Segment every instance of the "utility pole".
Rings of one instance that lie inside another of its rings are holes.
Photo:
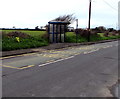
[[[89,14],[88,27],[88,43],[90,40],[90,36],[91,32],[90,34],[90,28],[91,16],[91,4],[92,0],[89,0]]]
[[[118,3],[118,30],[120,30],[120,0]]]
[[[78,40],[78,36],[77,38],[78,34],[78,29],[77,31],[78,27],[78,19],[76,19],[76,44]]]
[[[78,27],[78,19],[76,19],[76,30]]]

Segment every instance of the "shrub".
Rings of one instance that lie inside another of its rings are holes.
[[[69,34],[67,35],[66,36],[65,42],[73,43],[76,42],[76,36],[74,34],[72,35]]]
[[[46,33],[41,36],[42,39],[46,39],[47,41],[48,37],[48,33]]]
[[[115,32],[112,32],[112,36],[116,36],[117,32],[113,31]]]
[[[109,36],[109,32],[107,31],[105,31],[104,36],[107,37]]]
[[[14,32],[10,32],[6,35],[9,37],[16,37],[27,38],[31,36],[29,35],[28,34],[17,31],[12,31]]]
[[[120,30],[117,31],[120,36]]]
[[[75,34],[77,34],[83,37],[88,37],[88,31],[83,29],[76,29],[75,32]]]
[[[2,35],[2,39],[3,37],[7,37],[7,36],[6,32],[2,32],[4,31],[0,32],[0,34]]]
[[[76,38],[76,34],[73,32],[67,32],[66,35],[66,42],[72,43],[76,43],[77,42],[78,43],[83,42],[87,42],[87,39],[86,38],[81,36],[78,34]]]
[[[16,42],[16,38],[14,37],[9,37],[11,38],[5,37],[2,39],[2,49],[3,51],[12,50],[23,49],[30,48],[34,48],[42,46],[48,45],[48,42],[45,40],[41,38],[37,37],[22,38],[21,37],[20,42]]]
[[[19,32],[14,31],[16,32],[11,32],[7,34],[5,33],[1,33],[3,34],[2,37],[3,35],[2,42],[2,49],[3,51],[14,50],[21,49],[34,48],[42,46],[44,46],[48,45],[47,39],[46,41],[45,39],[40,37],[41,36],[31,36],[25,33]],[[19,43],[18,40],[16,38],[19,38]]]
[[[90,41],[97,41],[102,40],[102,36],[101,38],[100,35],[96,34],[90,36]]]

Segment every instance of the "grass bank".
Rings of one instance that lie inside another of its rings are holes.
[[[45,34],[47,32],[45,31],[36,31],[24,30],[17,30],[18,31],[24,33],[25,33],[34,37],[35,36],[41,36]],[[3,32],[7,34],[11,32],[15,32],[16,30],[3,30],[0,32]]]
[[[79,35],[76,37],[76,34],[73,32],[67,32],[66,35],[66,42],[73,43],[75,43],[77,40],[77,43],[86,42],[89,40],[85,37],[83,37]],[[91,35],[90,38],[91,43],[92,42],[104,40],[116,39],[120,38],[120,35],[114,36],[111,35],[107,37],[103,35],[105,34],[103,33],[97,33],[97,35]]]
[[[20,49],[35,48],[43,46],[47,46],[49,44],[48,41],[48,40],[46,36],[46,31],[35,31],[23,30],[18,31],[21,32],[30,36],[23,38],[24,37],[19,37],[19,41],[15,38],[17,37],[10,37],[6,35],[9,34],[11,32],[17,31],[15,30],[2,30],[4,31],[0,32],[1,35],[2,33],[2,51],[7,51]],[[67,32],[66,35],[66,42],[71,43],[76,43],[76,39],[77,41],[77,43],[86,42],[88,41],[87,38],[79,35],[76,37],[76,34],[73,32]],[[110,35],[107,37],[103,34],[105,33],[97,33],[97,35],[91,35],[90,37],[90,41],[94,42],[96,41],[107,40],[112,39],[116,39],[120,38],[120,35],[118,35],[114,36]]]
[[[37,37],[33,37],[22,39],[24,38],[20,38],[20,42],[17,41],[16,38],[5,38],[5,36],[2,40],[2,50],[4,51],[15,50],[20,49],[35,48],[48,45],[48,44],[47,40],[41,39]]]
[[[23,30],[19,31],[19,32],[29,35],[29,37],[24,37],[26,38],[20,37],[18,37],[19,41],[18,41],[16,37],[11,37],[7,36],[7,34],[12,33],[16,32],[14,31],[16,30],[6,30],[2,31],[2,51],[7,51],[21,49],[35,48],[43,46],[47,46],[48,44],[48,40],[44,38],[44,35],[47,33],[44,31],[25,31]]]

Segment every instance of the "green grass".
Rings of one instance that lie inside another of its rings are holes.
[[[47,40],[44,38],[41,37],[47,32],[45,31],[36,31],[22,30],[17,30],[18,31],[22,32],[23,33],[29,34],[30,36],[31,37],[24,38],[20,38],[20,42],[17,42],[16,38],[14,37],[6,37],[6,35],[4,36],[3,34],[2,41],[2,50],[5,51],[14,50],[21,49],[34,48],[48,45],[48,40]],[[2,30],[2,32],[4,32],[6,34],[11,32],[16,31],[16,30]]]
[[[73,42],[76,42],[76,35],[72,32],[67,32],[66,35],[66,42],[71,42],[69,43]]]
[[[21,49],[34,48],[42,46],[44,46],[48,45],[48,42],[44,39],[39,38],[35,37],[25,38],[26,39],[20,38],[20,42],[17,42],[16,38],[12,38],[4,37],[2,40],[2,50],[5,51],[14,50]]]
[[[3,36],[2,41],[2,50],[5,51],[11,50],[24,49],[31,48],[35,48],[48,45],[49,44],[47,39],[41,37],[44,37],[44,33],[45,35],[46,31],[33,31],[25,30],[21,30],[21,32],[25,33],[30,35],[30,37],[26,38],[20,38],[20,42],[17,42],[16,38],[14,37],[9,37]],[[104,33],[98,33],[98,35],[93,35],[90,37],[90,41],[98,41],[103,40],[116,39],[120,38],[120,34],[119,36],[112,36],[106,37],[105,38]],[[66,35],[66,42],[71,43],[76,43],[76,34],[73,32],[67,32]],[[87,38],[79,36],[77,36],[77,43],[86,42],[87,42]],[[15,30],[2,30],[2,31],[6,33],[6,34],[13,31],[17,31]],[[0,31],[1,32],[1,29]]]
[[[105,40],[116,39],[120,38],[120,35],[116,36],[112,36],[106,37],[105,38],[104,33],[98,33],[98,35],[91,35],[90,37],[90,41],[94,42],[97,41]],[[75,43],[76,41],[76,36],[74,32],[67,32],[66,35],[66,42]],[[87,42],[87,38],[79,36],[77,36],[77,42],[79,43],[83,42]]]
[[[105,37],[104,34],[105,33],[98,33],[98,37],[99,35],[98,39],[101,40],[105,40],[116,39],[120,38],[120,35],[114,36],[110,35],[112,36]]]
[[[45,31],[36,31],[24,30],[2,30],[2,32],[9,33],[9,32],[18,31],[28,34],[32,36],[41,36],[45,34],[47,32]]]
[[[104,33],[97,33],[100,37],[104,37]]]
[[[72,43],[76,43],[76,42],[76,38],[77,40],[78,43],[84,42],[87,42],[87,39],[83,37],[79,36],[77,36],[77,38],[76,37],[76,34],[73,32],[67,32],[66,35],[66,42]]]

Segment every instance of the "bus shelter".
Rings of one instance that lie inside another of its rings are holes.
[[[61,21],[50,21],[49,20],[48,25],[49,23],[48,28],[49,42],[52,43],[64,43],[65,41],[65,33],[67,30],[67,25],[71,23],[67,22]]]

